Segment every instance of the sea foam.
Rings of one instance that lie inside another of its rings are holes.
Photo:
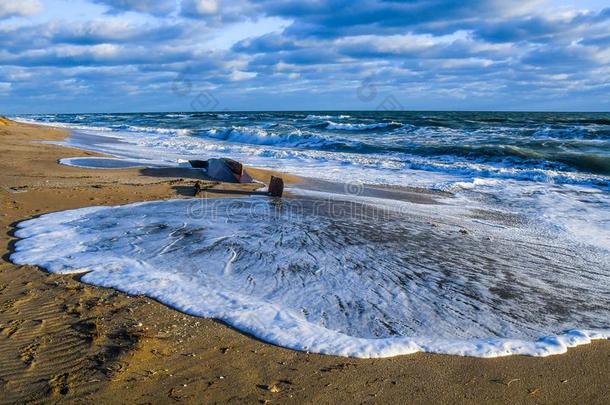
[[[364,131],[376,129],[391,128],[398,128],[402,126],[402,123],[392,122],[366,123],[338,123],[331,121],[326,121],[326,128],[331,130],[354,131]]]
[[[391,207],[379,207],[360,202],[303,198],[278,200],[252,199],[186,200],[160,201],[112,207],[93,207],[49,214],[20,223],[16,234],[20,239],[10,260],[18,264],[38,265],[54,273],[84,273],[81,281],[134,294],[144,294],[192,315],[217,318],[238,329],[274,344],[298,350],[354,357],[385,357],[421,351],[483,357],[517,354],[540,356],[562,353],[571,347],[610,337],[610,313],[608,307],[610,276],[608,256],[582,252],[563,241],[509,226],[500,228],[471,221],[457,221],[452,213],[435,206],[434,227],[423,206],[397,202]]]

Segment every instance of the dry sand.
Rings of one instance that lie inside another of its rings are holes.
[[[187,316],[143,296],[131,297],[121,293],[80,283],[77,277],[53,275],[31,266],[16,266],[7,261],[14,241],[13,233],[15,222],[48,212],[93,205],[119,204],[145,200],[184,197],[191,194],[194,179],[183,177],[185,173],[130,169],[112,170],[92,170],[61,166],[56,163],[60,157],[91,156],[96,154],[35,142],[39,140],[60,140],[68,134],[62,131],[0,120],[0,224],[4,229],[0,237],[3,259],[0,263],[0,403],[20,403],[27,401],[50,403],[213,403],[218,402],[369,403],[607,403],[610,396],[610,341],[602,341],[570,350],[567,354],[543,358],[517,356],[494,359],[482,359],[420,353],[388,359],[364,360],[310,354],[283,349],[261,342],[213,320]],[[266,178],[270,173],[256,171],[257,177]],[[247,191],[249,186],[237,185],[229,187]]]

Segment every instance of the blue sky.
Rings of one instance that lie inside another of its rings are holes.
[[[471,110],[529,110],[610,111],[610,6],[607,1],[545,0],[496,0],[486,1],[404,0],[323,1],[307,0],[0,0],[0,114],[26,113],[221,110],[338,110],[342,109]]]

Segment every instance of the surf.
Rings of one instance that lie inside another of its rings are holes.
[[[300,197],[279,202],[257,199],[179,200],[139,203],[114,207],[94,207],[49,214],[19,224],[13,263],[38,265],[51,272],[67,274],[82,273],[83,282],[148,296],[189,314],[217,318],[236,328],[268,342],[296,350],[353,357],[387,357],[420,351],[480,357],[497,357],[517,354],[543,356],[563,353],[570,347],[610,337],[606,286],[610,283],[608,256],[601,251],[593,255],[564,239],[534,232],[516,224],[500,227],[467,218],[454,209],[399,202],[378,206],[375,199],[357,199]],[[431,218],[442,226],[430,226]]]

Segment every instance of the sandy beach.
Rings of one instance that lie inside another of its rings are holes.
[[[171,198],[191,198],[196,177],[193,172],[174,169],[85,169],[58,165],[57,160],[66,157],[100,156],[94,153],[42,143],[64,139],[68,132],[47,127],[19,124],[3,119],[0,123],[0,186],[3,261],[0,265],[0,403],[42,402],[47,403],[206,403],[233,402],[258,403],[329,403],[333,402],[392,403],[606,403],[610,387],[610,341],[601,341],[569,350],[566,354],[542,358],[518,356],[488,359],[418,353],[385,359],[366,360],[312,354],[279,348],[262,342],[214,320],[189,316],[142,296],[131,297],[113,290],[82,284],[77,276],[53,275],[32,266],[16,266],[8,261],[15,242],[14,231],[17,222],[46,213],[96,205],[112,205]],[[198,180],[216,189],[249,192],[258,187],[251,185],[216,185],[202,177]],[[249,169],[255,177],[266,182],[271,172]],[[222,197],[230,194],[207,192],[206,197]],[[290,182],[299,181],[294,177],[283,176]]]

